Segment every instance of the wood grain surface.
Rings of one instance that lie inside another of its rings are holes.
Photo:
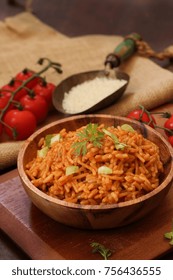
[[[72,260],[79,259],[83,260],[96,259],[101,259],[100,255],[92,253],[91,242],[99,242],[111,249],[113,253],[110,259],[153,259],[158,258],[167,253],[172,249],[168,242],[164,237],[164,233],[170,230],[171,224],[171,218],[173,215],[173,205],[172,201],[173,193],[173,188],[157,209],[151,214],[137,222],[128,226],[117,229],[92,231],[88,230],[81,230],[66,226],[54,221],[38,210],[31,202],[27,196],[22,186],[16,170],[2,176],[3,183],[0,186],[0,195],[2,199],[0,221],[2,228],[32,259],[67,259]]]

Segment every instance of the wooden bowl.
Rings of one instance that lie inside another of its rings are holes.
[[[27,139],[19,153],[18,158],[18,170],[24,188],[33,203],[48,216],[61,223],[78,228],[89,229],[103,229],[119,227],[132,223],[145,216],[161,203],[171,187],[173,180],[173,149],[166,139],[153,129],[139,122],[125,118],[99,114],[97,115],[80,115],[66,118],[52,123],[40,129]],[[109,126],[114,126],[121,125],[125,123],[132,125],[134,129],[142,133],[143,136],[156,143],[160,148],[160,153],[161,159],[164,165],[164,173],[161,179],[161,182],[158,188],[147,194],[139,198],[130,201],[106,205],[87,205],[83,206],[78,204],[70,203],[48,196],[33,185],[28,178],[25,172],[25,165],[36,155],[37,145],[40,138],[52,133],[54,133],[64,128],[68,130],[73,130],[91,122],[100,124],[103,123]]]

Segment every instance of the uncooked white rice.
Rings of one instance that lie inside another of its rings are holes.
[[[95,104],[99,102],[103,99],[110,95],[115,91],[123,86],[128,82],[125,80],[115,79],[103,77],[96,77],[95,79],[83,82],[83,83],[78,85],[74,87],[67,93],[68,92],[65,93],[62,105],[65,111],[72,114],[83,112],[91,107]]]

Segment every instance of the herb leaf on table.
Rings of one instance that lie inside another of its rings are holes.
[[[97,242],[93,242],[89,245],[93,248],[92,252],[94,253],[98,253],[96,252],[100,253],[100,255],[104,258],[102,259],[107,260],[112,254],[111,250],[107,248],[103,245]]]
[[[169,243],[171,245],[173,245],[173,221],[172,224],[172,230],[171,231],[164,234],[164,237],[169,240],[170,240]]]

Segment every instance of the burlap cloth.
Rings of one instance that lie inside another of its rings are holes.
[[[18,72],[27,67],[37,71],[41,69],[36,63],[40,57],[48,57],[54,61],[59,62],[63,65],[63,75],[58,75],[53,70],[49,70],[46,74],[47,80],[57,84],[62,80],[68,76],[79,72],[97,69],[103,69],[106,55],[114,50],[115,46],[123,39],[119,36],[95,35],[90,35],[73,38],[69,38],[43,23],[30,13],[25,12],[16,16],[7,18],[0,24],[0,87],[6,83]],[[150,60],[136,55],[121,66],[121,70],[130,75],[130,82],[125,94],[118,103],[112,105],[115,115],[120,115],[124,116],[131,110],[141,104],[149,110],[173,99],[173,74],[167,70],[162,68]],[[8,142],[0,144],[0,170],[16,164],[17,155],[23,141],[19,142]],[[102,111],[106,113],[106,109]]]

